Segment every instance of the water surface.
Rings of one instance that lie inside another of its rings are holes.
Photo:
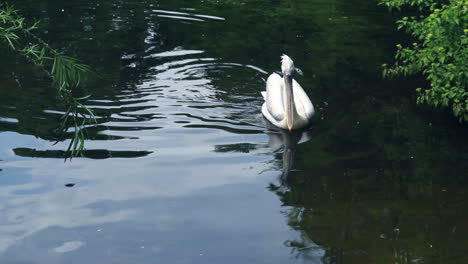
[[[63,162],[69,138],[53,145],[57,137],[54,131],[64,110],[48,80],[35,68],[13,54],[2,50],[0,72],[0,263],[339,263],[467,263],[467,172],[468,168],[467,127],[458,123],[449,113],[416,106],[414,89],[422,84],[420,79],[382,80],[380,65],[392,60],[394,45],[404,37],[394,30],[394,16],[371,1],[331,1],[317,0],[277,1],[91,1],[18,0],[14,3],[24,16],[42,20],[42,30],[37,33],[54,47],[91,65],[103,78],[91,81],[77,93],[93,95],[86,104],[97,113],[97,124],[90,127],[86,157]],[[317,111],[311,128],[291,135],[270,129],[260,114],[261,94],[269,73],[280,70],[279,55],[289,54],[303,74],[295,76],[311,97]]]

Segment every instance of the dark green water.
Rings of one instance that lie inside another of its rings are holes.
[[[1,50],[0,79],[0,264],[77,263],[202,263],[468,263],[468,128],[455,121],[449,113],[416,107],[414,89],[423,84],[418,80],[382,80],[380,65],[391,61],[395,46],[405,36],[394,31],[394,17],[373,1],[304,0],[276,1],[206,1],[16,0],[12,1],[25,17],[43,20],[39,35],[56,48],[89,64],[105,77],[88,83],[79,93],[94,95],[87,103],[98,115],[98,124],[89,128],[86,157],[62,162],[68,140],[52,145],[56,138],[54,132],[63,109],[55,91],[37,69],[5,50]],[[280,70],[279,55],[289,54],[304,74],[295,76],[311,98],[317,111],[313,125],[307,131],[290,135],[267,129],[260,112],[261,95],[268,73]]]

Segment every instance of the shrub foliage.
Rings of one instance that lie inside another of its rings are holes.
[[[380,3],[392,9],[400,10],[405,7],[412,7],[418,10],[418,16],[404,17],[397,21],[398,29],[403,29],[415,38],[414,43],[406,46],[397,44],[396,61],[393,66],[384,65],[384,76],[391,76],[402,74],[407,75],[421,73],[425,76],[429,83],[429,87],[417,88],[418,96],[417,103],[425,103],[436,107],[441,106],[451,108],[455,116],[461,121],[468,121],[468,90],[467,86],[468,72],[468,27],[467,23],[468,13],[468,1],[462,0],[384,0]]]

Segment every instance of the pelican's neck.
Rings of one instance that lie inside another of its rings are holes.
[[[293,84],[293,80],[291,75],[284,75],[284,80],[285,84],[285,112],[288,129],[289,130],[291,131],[293,127],[294,123],[294,118],[296,110],[295,107],[294,103]]]

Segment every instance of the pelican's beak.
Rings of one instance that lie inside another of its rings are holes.
[[[286,111],[287,124],[289,132],[291,132],[293,127],[294,121],[294,100],[292,84],[292,76],[290,75],[285,75],[284,77],[285,81],[286,101],[286,107],[285,111]]]

